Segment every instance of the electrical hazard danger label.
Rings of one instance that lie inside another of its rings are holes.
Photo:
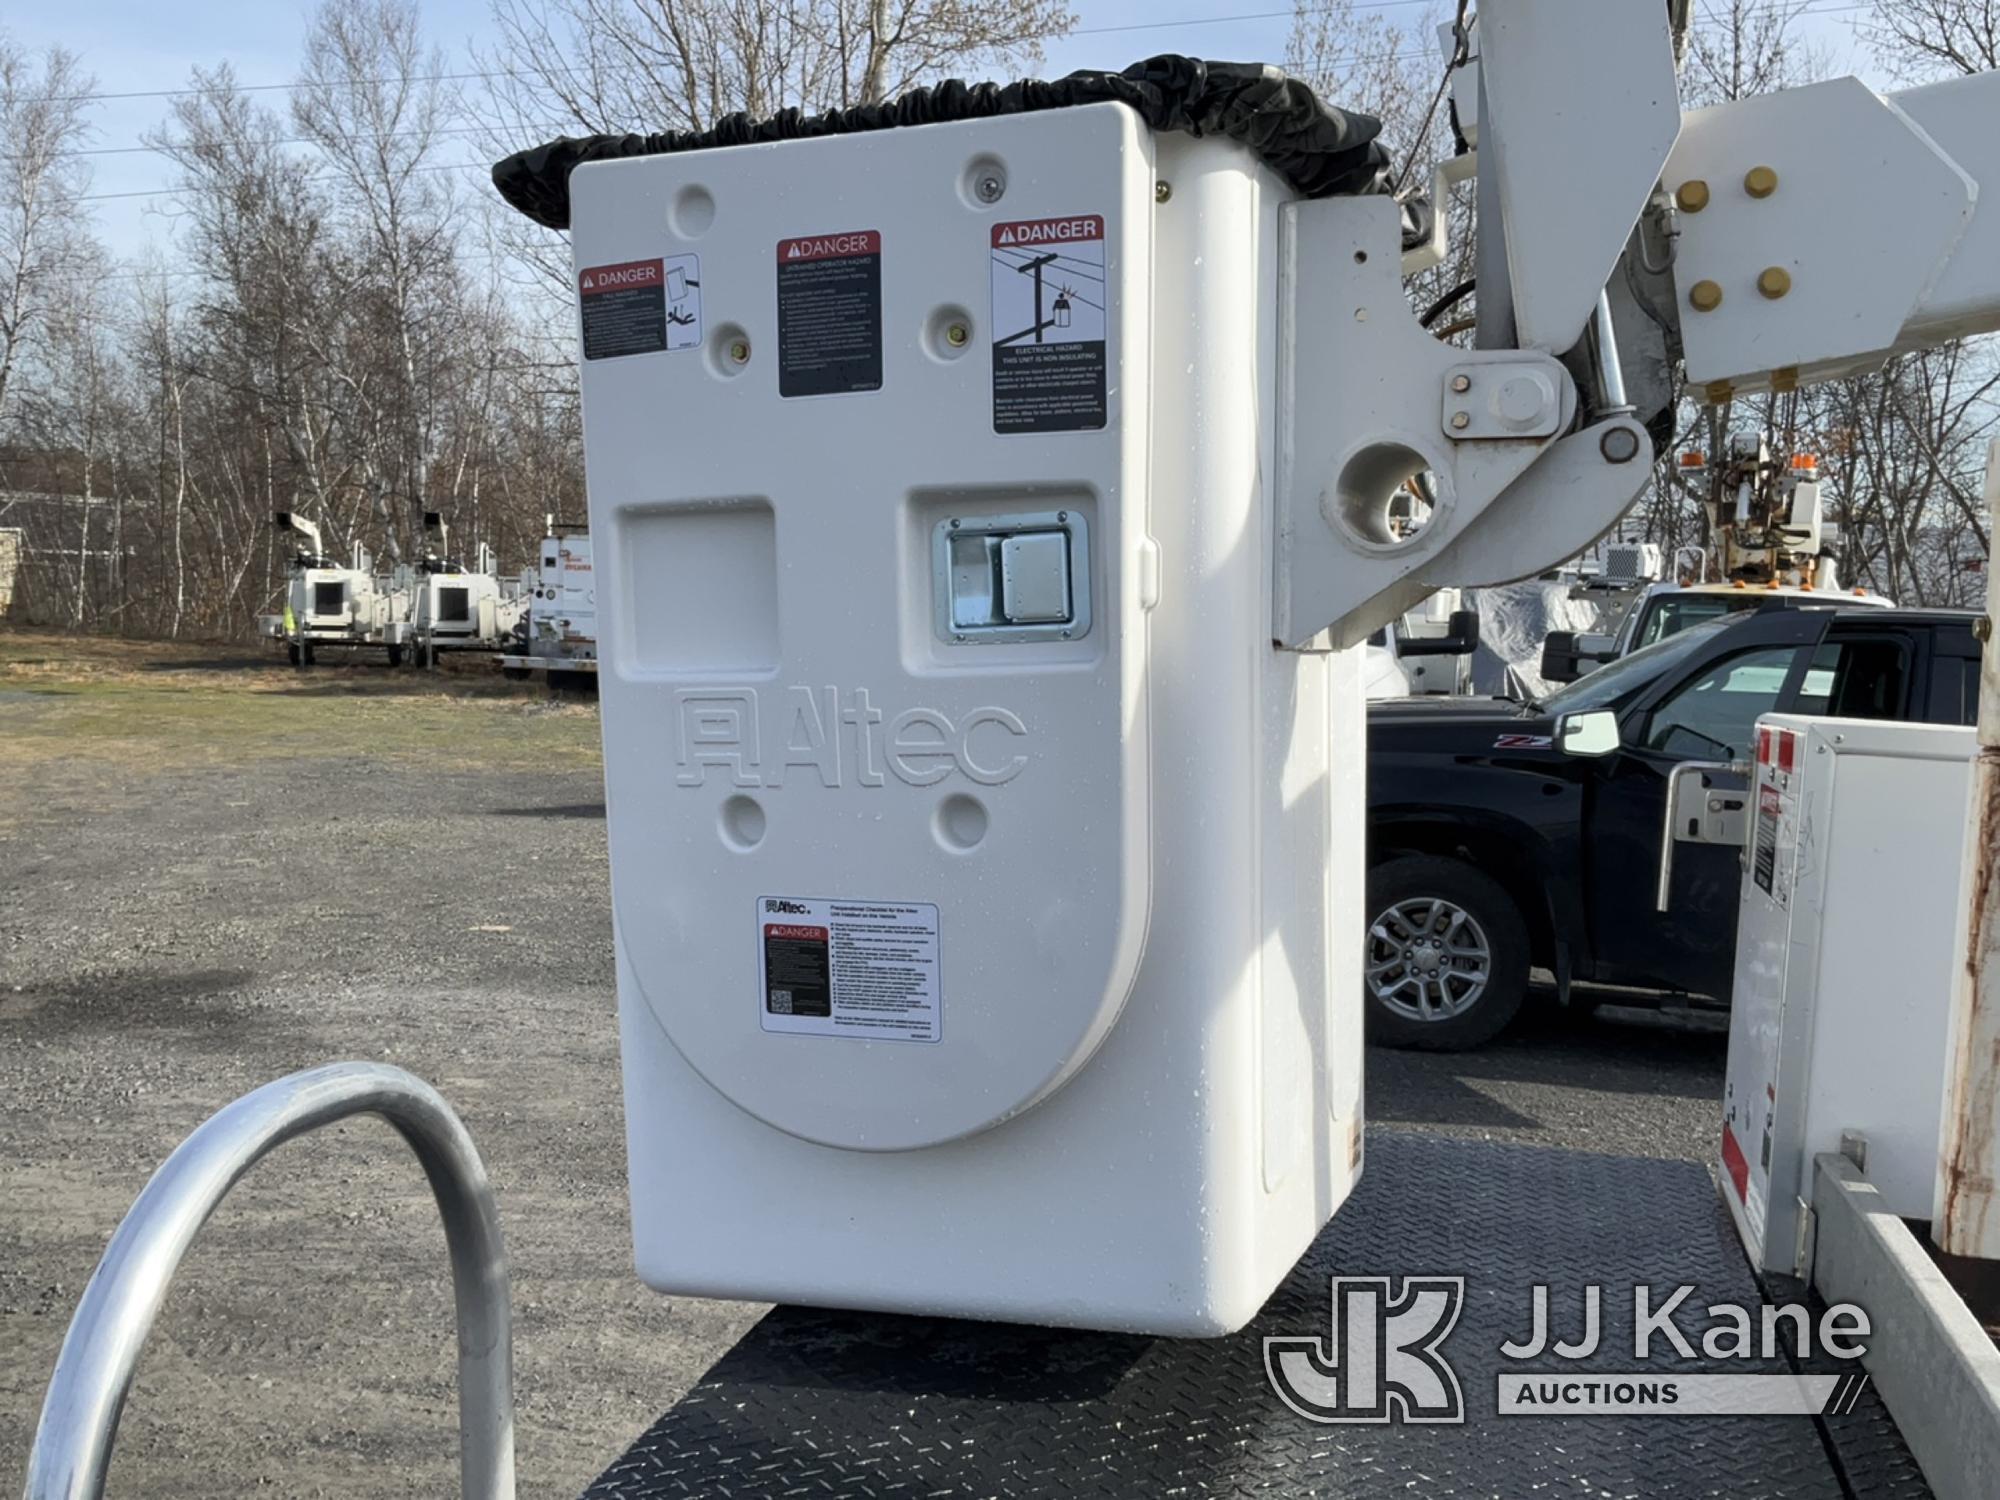
[[[991,229],[990,260],[993,344],[993,426],[998,433],[1032,433],[1100,429],[1107,424],[1107,333],[1106,240],[1104,218],[1094,215],[997,223]]]
[[[761,1021],[764,1031],[867,1039],[932,1042],[940,1039],[938,911],[933,904],[762,897],[756,903]]]
[[[578,282],[583,353],[587,360],[696,348],[702,339],[699,258],[690,254],[584,268]]]
[[[879,390],[883,382],[882,291],[882,235],[874,230],[781,239],[777,247],[777,287],[780,396],[786,398]]]

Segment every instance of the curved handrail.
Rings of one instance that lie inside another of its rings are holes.
[[[141,1349],[179,1263],[194,1237],[231,1187],[263,1156],[289,1139],[358,1114],[379,1114],[399,1132],[419,1158],[442,1215],[452,1265],[459,1351],[461,1482],[465,1500],[510,1500],[514,1493],[511,1331],[508,1271],[493,1193],[482,1162],[462,1122],[435,1089],[399,1067],[348,1061],[295,1073],[243,1096],[205,1121],[156,1171],[113,1236],[77,1307],[47,1392],[29,1461],[25,1500],[100,1500],[117,1427]]]

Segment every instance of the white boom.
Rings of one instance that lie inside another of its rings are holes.
[[[1615,330],[1641,336],[1651,366],[1668,370],[1679,351],[1687,385],[1710,402],[1852,373],[1906,350],[2000,327],[2000,209],[1980,203],[1980,181],[2000,184],[2000,75],[1983,74],[1885,97],[1850,77],[1680,115],[1666,9],[1648,0],[1486,0],[1452,90],[1460,104],[1477,99],[1476,167],[1440,179],[1476,178],[1480,207],[1478,351],[1445,350],[1396,316],[1394,220],[1377,205],[1341,199],[1295,204],[1288,212],[1278,474],[1281,515],[1273,633],[1282,644],[1352,643],[1438,587],[1503,582],[1542,570],[1594,541],[1633,500],[1647,477],[1653,447],[1625,394],[1634,350],[1622,364]],[[1368,525],[1382,495],[1427,468],[1439,494],[1431,524],[1410,539],[1385,538]],[[1636,281],[1653,293],[1641,303],[1626,295]]]

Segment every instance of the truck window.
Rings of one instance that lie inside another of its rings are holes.
[[[1909,656],[1906,642],[1892,638],[1827,640],[1820,646],[1806,672],[1796,706],[1798,714],[1870,719],[1903,719]]]
[[[1686,759],[1748,759],[1757,717],[1774,709],[1786,679],[1804,646],[1782,646],[1749,651],[1716,663],[1683,685],[1652,712],[1643,743],[1648,748]]]
[[[1693,626],[1753,607],[1762,602],[1761,596],[1745,591],[1739,594],[1699,594],[1665,595],[1655,599],[1634,643],[1635,647],[1647,646],[1677,634]]]
[[[1929,722],[1947,725],[1972,726],[1977,722],[1980,678],[1980,662],[1978,658],[1935,654],[1932,661],[1931,683],[1925,718]]]

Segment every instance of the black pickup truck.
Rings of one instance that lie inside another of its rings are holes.
[[[1497,1035],[1521,1007],[1531,966],[1549,969],[1566,1004],[1574,980],[1698,996],[1726,1004],[1733,966],[1739,874],[1736,846],[1676,842],[1668,911],[1657,910],[1666,797],[1676,765],[1748,761],[1756,718],[1771,711],[1968,725],[1976,718],[1980,650],[1970,613],[1905,609],[1764,609],[1703,624],[1602,667],[1540,702],[1420,697],[1370,704],[1366,999],[1371,1037],[1395,1045],[1457,1049]],[[1702,774],[1721,792],[1744,784],[1721,771]]]

